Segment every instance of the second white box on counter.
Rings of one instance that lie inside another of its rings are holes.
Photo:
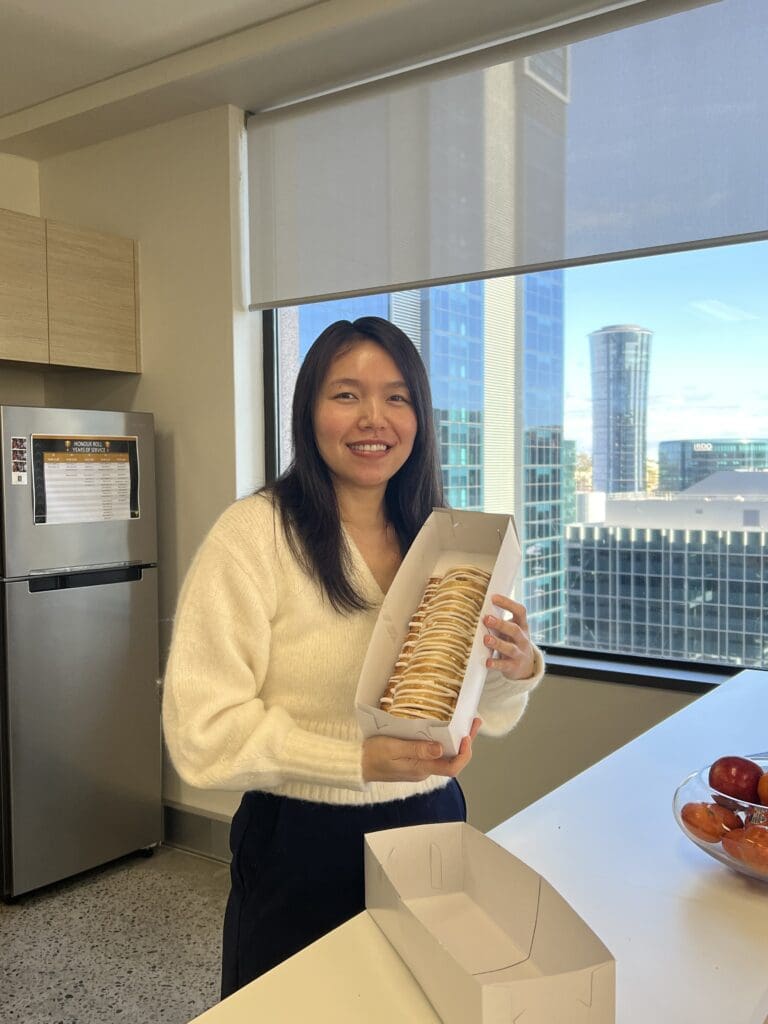
[[[612,954],[555,889],[532,868],[465,823],[453,822],[370,832],[365,837],[366,908],[417,981],[445,1024],[614,1024],[615,1018],[615,963]]]
[[[407,739],[425,738],[440,742],[447,757],[457,754],[462,737],[467,735],[476,712],[488,670],[484,664],[489,652],[482,642],[487,630],[482,621],[485,615],[492,612],[491,594],[498,593],[511,597],[521,560],[521,550],[514,520],[507,515],[444,509],[435,509],[411,546],[383,602],[361,672],[356,695],[356,713],[364,736],[385,734]],[[443,574],[453,566],[471,564],[491,572],[491,578],[474,637],[464,678],[452,719],[447,723],[423,719],[408,719],[392,716],[378,706],[408,631],[409,623],[420,602],[430,576]]]

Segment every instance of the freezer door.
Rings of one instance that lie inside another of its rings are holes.
[[[0,436],[2,509],[0,514],[2,561],[0,577],[19,578],[38,572],[122,563],[150,564],[157,562],[153,418],[151,414],[12,406],[1,406],[0,411]],[[125,505],[126,481],[130,495]]]
[[[6,810],[12,896],[23,893],[155,843],[161,840],[161,726],[157,688],[158,666],[156,569],[121,570],[135,580],[120,579],[119,569],[105,574],[89,573],[77,578],[22,581],[5,584],[6,692]]]

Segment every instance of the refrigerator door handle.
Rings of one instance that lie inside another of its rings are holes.
[[[143,566],[126,566],[103,570],[55,574],[32,578],[28,579],[28,588],[30,593],[69,589],[108,584],[141,581],[143,574]]]

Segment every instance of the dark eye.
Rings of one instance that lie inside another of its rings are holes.
[[[332,396],[335,400],[337,398],[346,399],[354,399],[355,395],[353,393],[346,391],[348,392],[340,392]]]
[[[408,398],[401,394],[394,394],[390,396],[390,401],[396,401],[400,403],[408,404]]]

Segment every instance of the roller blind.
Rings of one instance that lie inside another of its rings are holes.
[[[248,119],[252,289],[253,308],[517,271],[763,234],[768,230],[767,150],[768,106],[764,55],[768,45],[764,0],[722,0],[643,23],[620,27],[573,42],[574,26],[548,35],[546,49],[533,49],[540,37],[513,43],[514,57],[481,66],[440,66]],[[492,46],[482,60],[499,56]]]

